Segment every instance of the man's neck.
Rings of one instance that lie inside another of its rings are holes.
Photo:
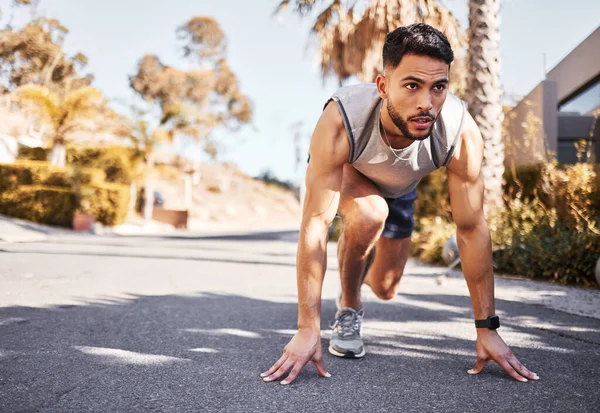
[[[411,145],[415,141],[405,137],[401,132],[389,115],[385,104],[381,111],[381,132],[385,140],[387,137],[387,143],[394,149],[403,149]]]

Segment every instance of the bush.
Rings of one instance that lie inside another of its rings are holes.
[[[562,165],[553,162],[526,167],[508,169],[505,175],[506,183],[504,187],[506,209],[487,219],[495,249],[494,258],[496,270],[554,282],[584,285],[595,285],[594,267],[600,255],[600,193],[599,166],[586,163],[571,165]],[[418,188],[418,198],[415,212],[416,226],[411,249],[412,255],[427,262],[441,262],[441,251],[444,243],[455,231],[450,215],[444,171],[438,170],[422,181]]]
[[[553,163],[536,167],[539,171],[539,181],[533,182],[537,173],[532,167],[529,171],[516,170],[517,179],[512,181],[518,190],[511,192],[518,198],[507,200],[507,208],[489,219],[489,224],[494,245],[502,247],[493,254],[498,270],[530,277],[548,279],[556,282],[589,285],[595,284],[594,268],[600,254],[600,185],[597,178],[598,167],[587,163],[563,166]],[[523,176],[529,176],[532,181],[527,181]]]
[[[535,198],[536,193],[539,189],[544,168],[543,164],[536,164],[538,165],[527,166],[516,168],[506,168],[503,176],[504,180],[503,191],[507,199],[514,199],[531,200]]]
[[[433,263],[444,263],[442,259],[442,249],[444,244],[450,237],[456,233],[456,228],[454,224],[440,217],[430,218],[426,217],[418,219],[420,229],[413,233],[411,245],[411,255],[426,262]]]
[[[106,173],[106,182],[129,184],[134,177],[136,166],[139,162],[143,160],[143,153],[137,149],[118,146],[98,147],[87,147],[67,145],[67,167],[101,169]],[[46,161],[50,150],[46,148],[36,148],[20,147],[19,152],[18,159],[25,161]]]
[[[72,147],[67,152],[67,164],[76,167],[83,167],[100,169],[105,172],[107,182],[115,183],[130,184],[134,176],[134,171],[132,163],[127,154],[127,149],[120,147],[86,148],[84,147]]]
[[[0,214],[46,224],[71,227],[73,212],[78,209],[95,215],[97,221],[105,225],[117,225],[125,220],[128,210],[130,194],[128,185],[104,183],[104,171],[96,169],[51,168],[47,162],[31,161],[21,161],[14,164],[0,164]]]
[[[588,286],[596,284],[594,273],[596,262],[600,256],[600,235],[587,231],[582,232],[561,223],[551,225],[552,218],[539,213],[539,205],[533,204],[525,204],[518,209],[531,217],[536,216],[538,220],[532,221],[528,218],[521,222],[522,226],[514,223],[521,221],[519,216],[512,223],[514,229],[506,231],[505,238],[510,232],[511,236],[505,248],[495,251],[494,256],[495,265],[499,270],[509,273],[523,275],[531,278],[546,279],[562,283],[577,284]],[[516,215],[513,211],[505,215]]]
[[[65,168],[51,167],[47,162],[35,161],[18,161],[12,164],[0,164],[0,191],[13,189],[23,185],[30,185],[47,186],[65,188],[72,188],[78,179],[82,184],[98,184],[104,182],[104,172],[98,169],[86,168],[82,169],[75,178],[72,168]]]
[[[124,222],[127,216],[130,199],[130,188],[126,185],[106,183],[90,186],[83,186],[81,190],[81,200],[82,210],[95,216],[96,221],[108,226],[112,226],[120,224]]]
[[[33,148],[25,146],[19,146],[18,154],[17,158],[20,160],[43,161],[47,161],[50,150],[49,148],[45,148],[37,147]]]
[[[432,217],[441,216],[447,221],[451,221],[451,212],[449,196],[447,185],[447,173],[445,169],[438,169],[423,178],[417,187],[417,198],[415,202],[415,217],[421,218],[426,217]]]
[[[65,227],[70,227],[72,223],[72,219],[76,204],[74,191],[64,188],[58,188],[33,185],[29,186],[21,186],[12,190],[0,192],[0,213],[12,217],[29,220],[34,222]]]

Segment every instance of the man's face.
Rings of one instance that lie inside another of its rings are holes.
[[[404,137],[414,140],[424,140],[431,134],[435,121],[439,115],[447,94],[447,90],[449,75],[449,65],[443,61],[426,56],[408,54],[403,57],[399,65],[393,70],[388,68],[384,78],[380,79],[378,83],[381,97],[387,100],[387,108],[389,115]]]

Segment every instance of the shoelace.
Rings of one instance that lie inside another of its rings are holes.
[[[357,312],[344,311],[340,315],[333,323],[330,327],[336,329],[339,325],[341,332],[341,336],[348,336],[353,335],[360,329],[359,322],[359,317]]]

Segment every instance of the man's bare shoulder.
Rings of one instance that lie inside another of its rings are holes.
[[[452,158],[447,167],[449,173],[454,173],[467,180],[474,180],[478,178],[480,174],[483,157],[483,140],[479,128],[471,115],[467,112],[465,115],[464,125]]]
[[[342,116],[335,102],[332,100],[326,106],[318,122],[313,135],[311,145],[311,160],[314,158],[319,158],[327,163],[338,164],[342,164],[348,161],[350,150],[350,146],[347,133]]]

